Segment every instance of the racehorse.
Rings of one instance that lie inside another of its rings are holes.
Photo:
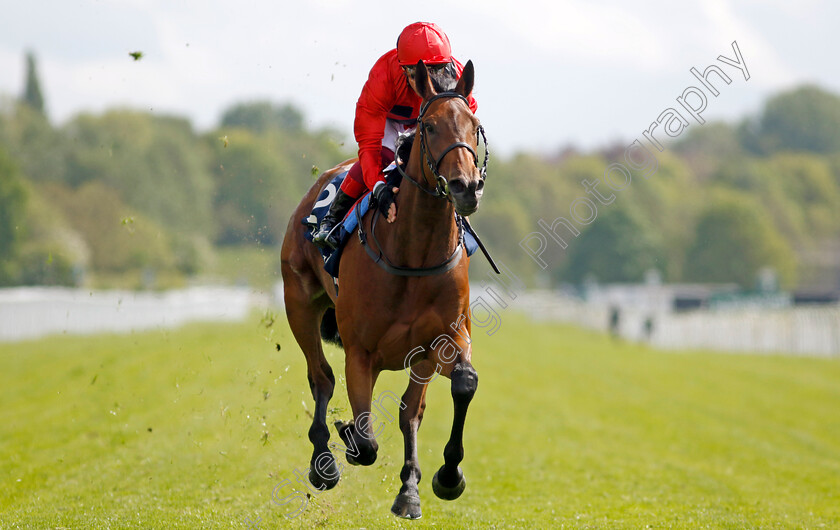
[[[438,373],[450,379],[454,410],[452,432],[443,452],[444,462],[432,479],[433,491],[441,499],[458,499],[466,484],[459,464],[463,459],[462,437],[468,406],[477,389],[478,377],[471,361],[468,266],[470,261],[462,242],[462,217],[476,212],[483,192],[486,163],[480,168],[476,151],[483,129],[466,102],[474,84],[474,68],[471,61],[466,64],[454,90],[437,92],[422,61],[416,65],[416,91],[423,101],[402,184],[396,197],[398,215],[393,223],[376,223],[378,211],[372,207],[359,222],[359,237],[351,236],[340,259],[338,288],[323,267],[324,261],[315,246],[305,238],[300,221],[308,215],[322,188],[338,173],[347,170],[354,160],[347,161],[321,175],[292,214],[282,247],[281,264],[286,312],[290,327],[307,360],[309,384],[316,406],[308,437],[314,446],[308,477],[317,489],[330,489],[338,483],[340,471],[328,446],[327,408],[335,387],[334,373],[323,353],[321,338],[333,317],[345,354],[346,385],[354,419],[347,423],[335,422],[339,435],[346,445],[346,460],[353,465],[373,465],[378,449],[371,423],[372,392],[379,373],[384,370],[410,370],[410,381],[400,403],[399,425],[404,437],[405,460],[400,474],[402,486],[390,510],[396,515],[412,519],[421,517],[418,484],[421,478],[417,447],[417,433],[423,417],[427,384]]]

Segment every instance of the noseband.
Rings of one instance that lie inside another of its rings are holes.
[[[445,198],[449,196],[448,182],[439,172],[438,168],[444,157],[451,151],[458,148],[465,148],[472,154],[475,165],[478,169],[478,156],[474,148],[467,143],[462,141],[451,144],[440,153],[437,158],[433,158],[428,147],[423,118],[431,103],[439,99],[452,98],[460,98],[469,108],[469,103],[466,97],[454,92],[442,92],[431,97],[421,106],[417,120],[418,138],[421,144],[421,150],[423,158],[436,181],[435,189],[431,191],[413,178],[405,173],[402,168],[402,161],[397,157],[396,163],[399,173],[422,190],[432,196]],[[489,160],[489,148],[483,126],[479,125],[476,132],[476,144],[480,137],[484,141],[485,151],[483,164],[480,168],[480,177],[483,181],[486,177],[486,170]]]

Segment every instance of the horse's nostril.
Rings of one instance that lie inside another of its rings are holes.
[[[485,182],[484,180],[479,180],[477,185],[476,187],[476,191],[480,191],[484,188]]]
[[[464,192],[466,188],[464,181],[460,179],[455,180],[451,180],[449,184],[449,188],[451,192],[456,194],[460,194]]]

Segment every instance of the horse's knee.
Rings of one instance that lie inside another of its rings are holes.
[[[454,400],[469,402],[472,398],[476,391],[478,383],[478,376],[476,371],[472,365],[467,363],[462,363],[455,366],[451,374],[451,392]]]

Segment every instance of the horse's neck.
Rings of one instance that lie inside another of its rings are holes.
[[[410,267],[426,267],[438,265],[452,255],[458,243],[458,231],[451,202],[443,198],[431,196],[403,178],[398,195],[397,221],[393,224],[387,239],[386,251],[393,262]],[[422,152],[413,148],[406,171],[419,183],[428,187],[423,178]]]

